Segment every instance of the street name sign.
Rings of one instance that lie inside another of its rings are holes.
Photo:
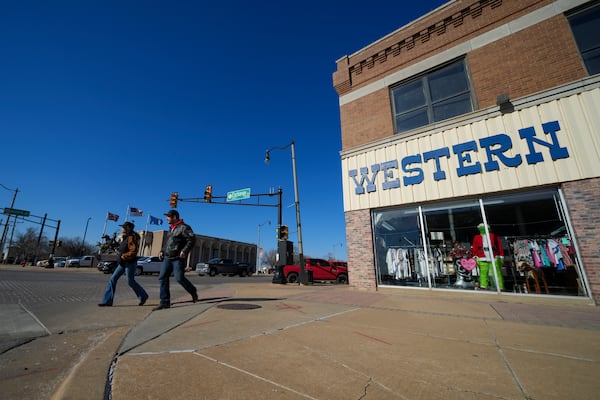
[[[17,209],[11,208],[4,208],[4,214],[20,216],[27,217],[31,216],[30,215],[30,211]]]
[[[235,190],[237,191],[232,191],[227,193],[227,201],[235,201],[242,200],[250,198],[250,188],[244,188],[246,189]]]

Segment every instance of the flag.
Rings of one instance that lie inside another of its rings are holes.
[[[150,224],[161,225],[163,224],[163,220],[161,218],[153,217],[151,214],[150,216]]]
[[[119,217],[119,216],[110,212],[108,212],[107,216],[107,220],[118,221]]]
[[[139,209],[132,207],[130,207],[130,216],[143,216],[143,211]]]

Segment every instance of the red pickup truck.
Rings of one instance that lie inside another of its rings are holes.
[[[305,260],[305,271],[312,271],[312,275],[313,281],[335,281],[341,284],[348,284],[348,274],[347,263],[339,261],[328,261],[323,259],[307,258]],[[283,273],[287,282],[290,283],[294,283],[298,281],[300,270],[300,266],[294,265],[285,265],[283,268]]]

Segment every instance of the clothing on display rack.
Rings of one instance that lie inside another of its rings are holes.
[[[565,237],[561,238],[554,238],[550,237],[536,238],[531,237],[525,238],[507,237],[508,242],[512,244],[517,269],[522,271],[525,267],[546,268],[555,268],[559,271],[565,270],[568,267],[574,267],[574,263],[571,257],[574,253],[573,248],[569,239]]]
[[[428,271],[432,278],[436,278],[440,276],[442,272],[444,259],[441,250],[436,248],[432,249],[432,254],[428,254],[429,268],[427,268],[425,253],[421,247],[411,246],[406,247],[388,247],[386,254],[386,263],[388,275],[393,279],[398,280],[411,279],[416,278],[420,280],[427,278]]]
[[[393,278],[397,280],[404,279],[411,277],[411,268],[410,263],[409,250],[404,248],[394,248],[390,247],[392,248],[388,248],[386,256],[386,261],[388,272]]]

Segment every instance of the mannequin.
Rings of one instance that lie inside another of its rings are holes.
[[[492,244],[490,249],[486,232],[486,226],[482,223],[478,225],[479,235],[475,235],[473,239],[471,253],[476,261],[480,272],[479,277],[479,285],[480,289],[487,289],[489,285],[489,275],[494,281],[494,272],[489,269],[494,266],[496,270],[498,279],[497,288],[504,289],[501,267],[503,266],[504,252],[500,237],[490,231],[492,230],[487,225],[487,230],[489,233],[489,238]]]

